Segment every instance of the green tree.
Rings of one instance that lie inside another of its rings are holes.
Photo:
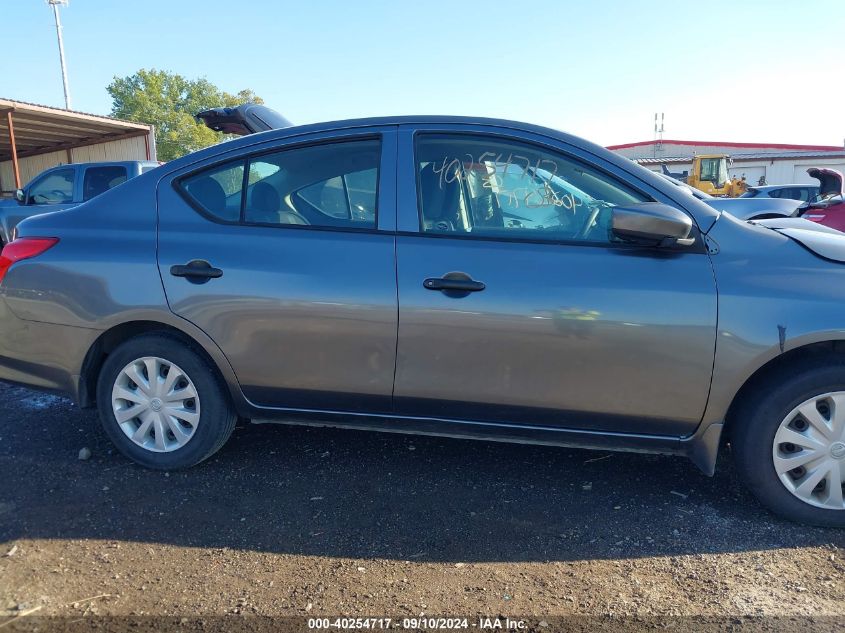
[[[115,77],[107,89],[113,100],[111,115],[119,118],[154,125],[158,158],[162,160],[170,160],[216,143],[224,139],[225,135],[211,130],[195,120],[194,115],[201,110],[216,107],[237,105],[248,101],[264,103],[253,91],[244,89],[234,95],[221,90],[205,78],[191,80],[175,73],[153,69],[142,69],[133,75],[121,78]]]

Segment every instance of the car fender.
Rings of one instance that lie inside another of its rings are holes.
[[[242,391],[236,375],[227,357],[212,339],[202,330],[195,325],[170,311],[140,309],[127,311],[117,314],[111,315],[103,321],[104,328],[90,347],[78,370],[74,375],[74,384],[78,386],[74,399],[82,406],[87,406],[92,403],[96,391],[92,388],[91,371],[95,370],[105,341],[113,334],[119,342],[144,332],[157,330],[172,331],[183,336],[204,353],[218,371],[230,394],[234,405],[240,415],[248,417],[250,406]]]
[[[828,260],[809,250],[784,234],[760,224],[743,222],[726,213],[716,224],[709,235],[718,294],[718,326],[711,392],[703,419],[703,425],[724,421],[735,398],[745,384],[760,370],[777,358],[815,344],[845,340],[845,322],[842,318],[842,306],[845,302],[845,264]]]

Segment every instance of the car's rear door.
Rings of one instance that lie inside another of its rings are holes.
[[[712,266],[699,234],[694,246],[663,249],[624,245],[611,240],[609,223],[612,205],[664,199],[643,183],[631,184],[629,176],[587,152],[526,133],[491,128],[430,126],[400,128],[397,261],[399,296],[399,333],[394,396],[397,413],[408,415],[612,431],[680,435],[691,432],[700,421],[708,396],[715,348],[717,299]]]
[[[353,411],[390,411],[397,327],[397,301],[395,277],[395,131],[390,126],[307,136],[220,156],[165,177],[159,184],[159,265],[171,310],[202,328],[216,342],[230,362],[248,400],[260,407]]]

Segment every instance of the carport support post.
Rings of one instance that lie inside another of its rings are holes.
[[[22,186],[20,176],[19,166],[16,148],[16,143],[14,133],[12,110],[8,110],[6,113],[7,122],[9,131],[9,135],[11,147],[12,162],[15,180],[15,185],[16,189],[20,189]]]

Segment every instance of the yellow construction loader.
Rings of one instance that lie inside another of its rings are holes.
[[[738,197],[747,191],[747,184],[744,177],[740,179],[729,177],[728,172],[729,156],[724,154],[702,154],[693,157],[692,172],[683,174],[671,173],[663,164],[663,173],[682,181],[708,194],[719,197]]]

